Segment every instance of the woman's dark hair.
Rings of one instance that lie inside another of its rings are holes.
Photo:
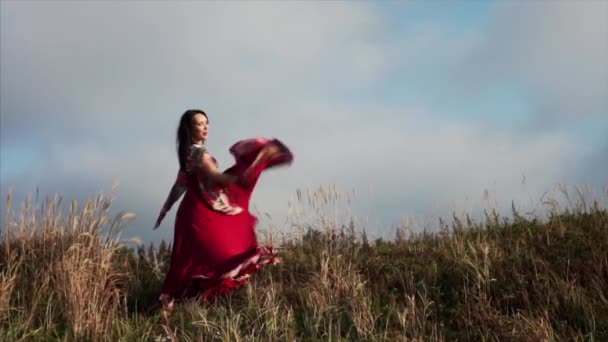
[[[178,157],[180,169],[185,169],[189,146],[191,145],[193,118],[197,114],[201,114],[205,116],[208,120],[207,114],[203,111],[198,109],[191,109],[184,112],[184,113],[181,117],[179,125],[177,131],[177,136],[176,140]]]

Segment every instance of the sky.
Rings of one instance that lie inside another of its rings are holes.
[[[233,163],[227,148],[237,140],[253,137],[277,137],[286,143],[296,156],[292,167],[268,171],[262,177],[251,200],[261,219],[260,229],[289,230],[288,210],[310,210],[296,202],[296,192],[335,186],[341,194],[357,194],[352,202],[338,206],[379,237],[390,235],[393,228],[406,223],[416,229],[432,228],[439,216],[478,212],[489,205],[508,211],[513,200],[520,211],[536,209],[544,194],[562,184],[588,187],[601,196],[608,180],[608,128],[608,2],[599,0],[541,1],[411,1],[393,2],[333,1],[252,2],[160,1],[0,1],[0,191],[3,199],[10,189],[18,202],[38,188],[43,196],[59,193],[65,198],[81,200],[110,191],[114,181],[118,183],[112,210],[133,212],[138,216],[124,234],[150,240],[171,239],[175,207],[157,232],[151,228],[176,174],[175,132],[180,115],[187,109],[200,108],[208,112],[211,124],[208,149],[225,169]]]

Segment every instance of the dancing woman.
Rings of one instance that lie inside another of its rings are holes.
[[[224,294],[247,283],[251,274],[259,269],[262,265],[276,263],[277,259],[272,247],[258,245],[255,230],[257,218],[249,212],[249,202],[253,190],[261,173],[268,168],[290,164],[293,160],[293,155],[283,143],[276,139],[250,139],[239,141],[229,149],[235,160],[235,164],[224,172],[219,171],[216,159],[206,150],[205,145],[209,130],[209,120],[206,113],[201,110],[188,110],[182,115],[177,133],[178,156],[180,168],[177,178],[160,212],[155,228],[159,226],[165,215],[179,198],[184,195],[176,214],[174,236],[170,266],[159,299],[166,309],[171,310],[175,299],[183,297],[198,297],[205,300]]]

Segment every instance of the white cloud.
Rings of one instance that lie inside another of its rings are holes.
[[[505,132],[487,131],[485,127],[437,120],[415,109],[390,108],[377,105],[363,108],[356,107],[333,108],[322,111],[318,107],[309,109],[318,115],[317,119],[294,116],[296,123],[309,128],[286,135],[283,140],[294,150],[296,158],[293,168],[274,170],[263,176],[252,200],[263,212],[269,212],[280,226],[287,211],[287,200],[293,197],[296,190],[334,184],[344,191],[356,190],[360,195],[354,205],[356,216],[367,216],[383,224],[397,221],[404,215],[428,215],[435,208],[437,214],[448,215],[450,208],[460,211],[477,209],[484,205],[481,197],[484,189],[489,189],[504,208],[513,199],[525,206],[531,198],[538,199],[544,190],[563,180],[580,163],[578,154],[586,149],[570,137],[559,134],[545,134],[526,141],[517,141]],[[139,216],[133,233],[145,235],[166,195],[176,173],[177,166],[172,146],[149,142],[126,144],[112,144],[104,147],[93,144],[50,144],[36,176],[44,191],[72,193],[82,198],[98,191],[107,191],[114,180],[120,181],[117,209],[135,210]],[[213,150],[225,169],[232,162],[222,145]],[[165,224],[165,229],[155,234],[170,234],[171,216]],[[528,185],[521,186],[522,174],[528,179]],[[322,127],[324,116],[334,119]],[[363,118],[354,122],[349,117]],[[371,186],[373,194],[366,193]]]
[[[568,116],[573,107],[584,113],[596,113],[606,102],[600,96],[608,79],[605,73],[606,47],[601,40],[606,21],[602,3],[591,9],[560,4],[546,12],[545,5],[498,5],[495,13],[499,21],[486,37],[480,28],[454,40],[442,27],[421,26],[408,38],[390,33],[381,13],[367,3],[241,3],[92,2],[82,3],[2,3],[2,80],[1,127],[3,148],[39,143],[38,160],[17,178],[2,181],[3,192],[8,185],[33,188],[37,182],[44,188],[82,196],[109,189],[112,180],[120,180],[117,208],[137,211],[139,215],[133,234],[147,233],[175,175],[177,164],[173,147],[175,126],[183,109],[201,107],[210,113],[212,128],[209,147],[225,168],[232,161],[226,148],[238,139],[253,136],[277,136],[292,147],[297,159],[291,169],[274,171],[263,177],[254,198],[260,209],[280,218],[286,211],[287,201],[296,189],[334,183],[346,191],[354,188],[364,194],[371,184],[375,192],[359,196],[357,207],[387,223],[407,214],[425,215],[433,207],[444,213],[449,206],[461,210],[481,205],[482,190],[489,188],[501,202],[537,198],[546,188],[570,175],[581,158],[580,151],[591,154],[594,147],[563,131],[541,131],[525,138],[500,128],[445,119],[446,115],[404,103],[389,105],[343,95],[390,86],[384,82],[396,70],[414,71],[423,64],[446,72],[445,94],[454,96],[462,91],[450,72],[484,69],[487,73],[477,81],[486,86],[512,78],[527,88],[542,115]],[[151,237],[169,237],[171,229],[165,229]],[[553,103],[561,110],[551,113],[546,108]],[[521,185],[522,173],[528,180],[526,187]],[[416,78],[407,83],[416,87]],[[171,216],[164,225],[170,227]]]
[[[38,113],[50,113],[56,121],[70,120],[87,128],[120,119],[131,124],[142,119],[153,106],[181,107],[188,103],[216,104],[224,110],[237,109],[242,112],[245,103],[257,104],[285,96],[295,98],[319,88],[328,78],[323,74],[339,64],[344,70],[340,75],[354,82],[369,82],[383,63],[378,50],[366,36],[373,35],[375,18],[373,12],[366,11],[367,4],[318,4],[302,2],[289,5],[272,3],[126,3],[79,3],[49,4],[48,3],[4,4],[2,23],[4,93],[3,111],[10,127],[16,125],[18,120],[11,116],[18,112],[32,119],[43,120]],[[245,114],[231,114],[240,118]]]

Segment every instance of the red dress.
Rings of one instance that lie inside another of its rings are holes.
[[[278,261],[272,247],[258,245],[255,230],[257,218],[249,212],[249,200],[259,177],[264,170],[272,167],[289,164],[293,161],[293,156],[289,149],[277,139],[259,139],[240,140],[229,149],[237,162],[225,172],[237,176],[239,181],[225,188],[215,188],[209,184],[200,170],[200,165],[205,149],[199,145],[191,145],[186,170],[181,170],[157,220],[157,228],[166,213],[185,191],[185,195],[176,214],[174,238],[170,266],[161,294],[161,298],[168,299],[183,297],[199,296],[206,300],[246,284],[251,274],[265,264],[274,263]],[[276,156],[258,165],[252,174],[246,179],[243,174],[255,159],[260,149],[269,144],[275,144],[282,151]]]

